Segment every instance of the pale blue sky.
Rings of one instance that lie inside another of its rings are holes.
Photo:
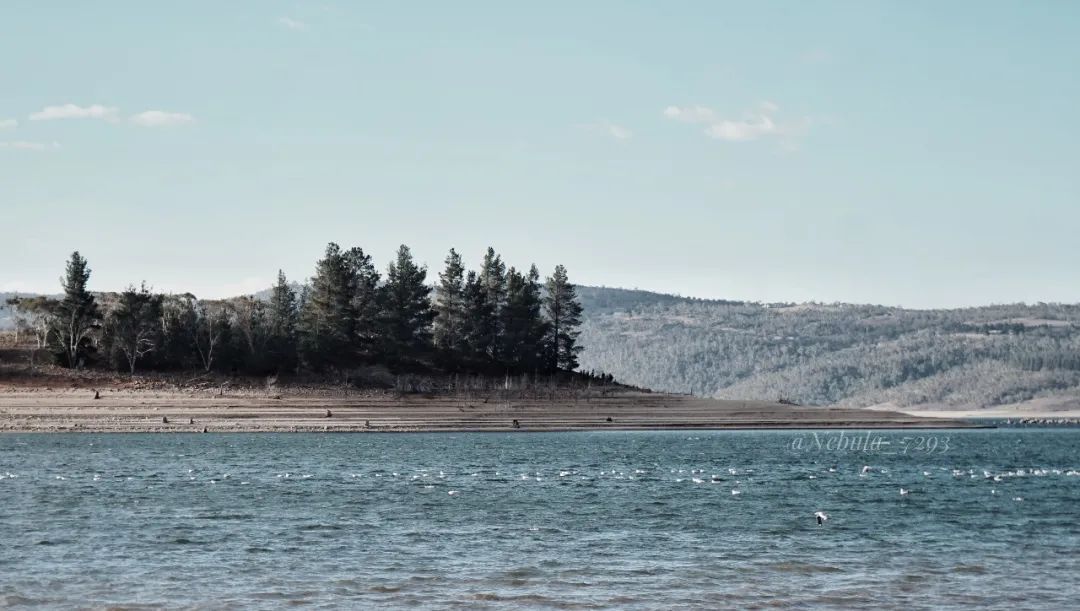
[[[567,265],[574,281],[735,299],[850,301],[925,307],[1020,301],[1080,301],[1080,117],[1080,2],[465,2],[59,2],[8,0],[0,24],[0,290],[55,291],[68,252],[79,248],[94,268],[92,288],[109,291],[143,279],[158,289],[217,296],[268,286],[279,267],[296,280],[309,275],[327,240],[364,247],[382,267],[402,241],[435,271],[452,245],[474,266],[490,243],[512,264]]]

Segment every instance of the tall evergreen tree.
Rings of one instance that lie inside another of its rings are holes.
[[[279,269],[276,283],[272,290],[268,306],[267,320],[268,350],[279,371],[287,371],[295,369],[297,362],[297,352],[296,348],[297,338],[298,308],[296,291],[288,282],[284,273]]]
[[[580,333],[578,329],[581,323],[582,306],[578,302],[574,285],[569,282],[566,270],[562,265],[557,265],[552,276],[547,279],[544,309],[549,324],[545,349],[545,357],[549,367],[553,370],[561,369],[571,371],[578,367],[577,355],[581,350],[576,341]]]
[[[370,256],[365,254],[361,248],[355,246],[345,253],[345,260],[348,271],[351,290],[351,312],[354,317],[352,328],[352,339],[354,346],[354,353],[360,358],[370,360],[378,357],[381,341],[379,281],[381,277],[373,264]]]
[[[86,288],[91,273],[86,260],[77,251],[72,253],[66,265],[66,274],[61,280],[64,291],[64,296],[54,309],[52,335],[54,349],[61,363],[70,368],[79,367],[89,352],[93,350],[95,337],[101,326],[101,317],[98,305],[94,297]]]
[[[461,257],[452,247],[445,261],[445,270],[439,274],[440,283],[436,290],[435,315],[433,330],[433,339],[436,347],[447,356],[452,357],[459,354],[462,350],[465,312],[465,301],[464,270]]]
[[[528,321],[527,330],[524,343],[526,347],[525,356],[521,364],[525,371],[535,371],[543,368],[544,338],[548,331],[548,324],[543,315],[543,289],[540,282],[540,275],[535,265],[531,265],[525,283],[523,300],[525,304],[522,308]]]
[[[351,272],[345,255],[336,243],[329,243],[324,256],[317,264],[300,318],[301,355],[306,365],[315,370],[346,366],[353,361],[352,351],[355,316],[353,309],[354,289]]]
[[[477,273],[473,271],[469,271],[466,276],[464,288],[464,304],[465,312],[462,336],[463,340],[464,352],[473,366],[485,366],[489,364],[491,355],[489,350],[496,338],[494,309],[488,300],[487,293]]]
[[[427,268],[416,264],[412,257],[410,249],[405,245],[401,245],[395,260],[388,266],[386,282],[383,288],[383,315],[387,353],[392,361],[401,362],[424,356],[431,345],[431,323],[434,317],[429,296],[431,289],[425,284]]]
[[[496,360],[500,358],[502,328],[501,323],[501,311],[506,301],[506,267],[493,248],[489,247],[485,255],[478,279],[485,294],[487,306],[481,313],[489,318],[482,323],[483,328],[488,331],[487,338],[488,343],[482,347],[484,352],[490,360]]]
[[[526,277],[511,267],[507,275],[507,301],[501,312],[501,362],[513,371],[522,372],[534,371],[541,366],[540,360],[544,328],[541,313],[542,304],[537,272],[534,265]]]
[[[151,293],[143,283],[138,290],[132,285],[120,293],[117,307],[109,316],[106,327],[110,333],[116,350],[123,354],[131,375],[134,376],[138,360],[157,349],[161,340],[162,296]]]

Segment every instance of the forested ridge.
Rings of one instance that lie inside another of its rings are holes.
[[[582,366],[611,372],[623,382],[664,390],[725,398],[787,400],[803,404],[836,404],[864,406],[886,403],[906,406],[930,404],[985,407],[1047,397],[1080,401],[1080,305],[1018,304],[955,309],[917,310],[869,305],[835,304],[770,304],[704,300],[621,289],[579,287],[585,314],[582,329]]]
[[[279,271],[276,285],[262,294],[215,300],[200,299],[191,294],[158,294],[142,283],[116,293],[91,291],[89,262],[77,252],[71,254],[61,281],[63,292],[56,296],[13,296],[4,300],[16,345],[27,346],[30,370],[45,361],[72,369],[101,369],[127,372],[182,371],[251,376],[304,375],[363,383],[400,373],[549,377],[578,369],[581,305],[565,268],[560,265],[543,281],[535,265],[523,271],[508,265],[489,247],[477,271],[468,270],[456,250],[450,249],[433,288],[428,282],[428,269],[415,261],[408,247],[402,245],[382,274],[362,248],[347,248],[330,242],[307,282],[293,284]],[[609,376],[580,373],[576,375],[612,381]]]

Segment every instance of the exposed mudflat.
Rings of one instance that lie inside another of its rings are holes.
[[[766,428],[886,428],[967,426],[964,422],[923,417],[889,411],[795,406],[767,402],[720,400],[633,391],[560,393],[546,398],[494,392],[481,395],[441,395],[399,394],[385,391],[299,390],[261,391],[101,389],[99,399],[94,399],[94,391],[86,388],[69,389],[0,387],[0,432],[204,432],[303,432],[522,431]]]

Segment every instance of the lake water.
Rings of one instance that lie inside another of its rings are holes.
[[[91,607],[167,606],[204,608],[417,606],[443,608],[521,607],[574,608],[860,607],[1077,608],[1080,590],[1080,431],[1072,429],[860,433],[812,432],[614,432],[531,434],[414,434],[0,435],[0,606]],[[820,527],[813,515],[819,510],[830,516]]]

